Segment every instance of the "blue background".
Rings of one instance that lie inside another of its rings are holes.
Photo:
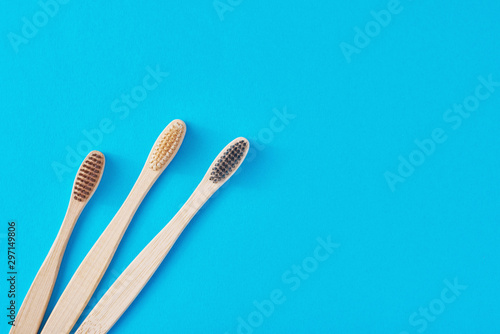
[[[246,319],[256,310],[253,302],[268,299],[272,290],[280,289],[287,300],[253,329],[253,333],[496,333],[499,322],[500,170],[500,86],[456,129],[442,118],[448,109],[473,94],[481,76],[500,82],[499,2],[402,0],[390,23],[373,34],[369,44],[347,59],[340,48],[343,42],[354,45],[355,27],[363,29],[373,18],[370,12],[389,8],[386,0],[327,2],[222,1],[231,9],[219,14],[212,2],[165,2],[109,1],[100,4],[75,1],[60,5],[59,11],[16,51],[9,39],[13,33],[22,36],[23,16],[32,22],[41,5],[32,0],[1,5],[0,21],[1,53],[1,238],[3,255],[8,219],[17,221],[18,301],[19,306],[62,223],[76,170],[73,166],[59,178],[53,168],[54,161],[64,165],[68,147],[76,150],[85,138],[84,131],[96,130],[103,119],[110,119],[114,128],[92,147],[106,154],[106,167],[102,182],[78,221],[64,257],[47,315],[79,264],[119,208],[134,183],[157,136],[172,119],[181,118],[189,128],[179,154],[149,192],[132,221],[107,272],[90,304],[94,305],[121,272],[172,217],[195,188],[216,155],[231,140],[239,136],[249,137],[255,151],[236,176],[213,197],[192,221],[145,289],[113,328],[110,333],[237,333],[238,317]],[[447,136],[411,175],[391,189],[384,173],[397,173],[400,155],[406,159],[418,148],[414,141],[428,138],[440,127]],[[341,245],[293,291],[281,276],[314,254],[318,238],[328,238]],[[139,86],[150,68],[158,67],[170,74],[123,118],[112,110],[112,102]],[[448,279],[468,287],[432,321],[419,316],[419,325],[411,324],[409,318],[422,307],[436,306]],[[270,130],[278,111],[294,115],[285,126]],[[6,280],[2,279],[2,315],[8,302]],[[7,333],[7,319],[3,314],[1,328]],[[6,276],[6,259],[1,260],[2,276]]]

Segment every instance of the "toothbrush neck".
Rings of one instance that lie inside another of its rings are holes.
[[[142,202],[144,198],[160,174],[151,172],[147,170],[143,170],[139,176],[130,192],[122,205],[119,210],[120,214],[126,217],[132,217]]]
[[[63,252],[65,248],[76,223],[82,211],[85,206],[86,202],[79,202],[71,199],[63,221],[52,247],[56,252],[62,250]]]
[[[198,186],[186,202],[172,220],[172,222],[183,224],[185,227],[189,222],[194,216],[201,208],[206,202],[215,192],[219,188],[212,183],[203,180]]]

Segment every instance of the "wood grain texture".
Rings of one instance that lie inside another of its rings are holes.
[[[166,127],[155,143],[141,172],[131,191],[117,213],[86,256],[71,279],[53,310],[42,331],[43,334],[52,334],[69,333],[77,321],[105,273],[130,222],[139,206],[151,187],[176,154],[183,140],[185,132],[185,124],[181,121],[175,120]],[[180,124],[183,128],[177,145],[170,150],[164,147],[166,140],[166,133],[172,130],[172,126]],[[161,156],[163,160],[159,161],[158,165],[153,163],[159,149],[169,153],[168,159],[164,159],[165,154]],[[156,167],[154,171],[152,166]]]
[[[11,329],[10,334],[36,334],[42,321],[56,281],[63,256],[68,242],[76,222],[84,208],[92,196],[100,181],[104,168],[104,156],[101,152],[93,151],[89,153],[80,167],[73,185],[73,191],[64,220],[53,244],[50,250],[31,285],[18,313],[15,320],[14,325]],[[90,159],[95,160],[95,156],[100,162],[99,169],[95,169],[95,173],[92,173],[92,181],[84,179],[89,170]],[[84,194],[81,193],[82,187],[84,180],[86,189]]]
[[[194,192],[176,215],[172,219],[141,252],[131,263],[113,284],[90,313],[75,333],[81,334],[92,333],[98,325],[99,333],[107,333],[126,310],[144,287],[162,262],[184,229],[193,217],[210,197],[231,177],[241,164],[247,154],[249,145],[247,140],[240,137],[231,142],[218,156]],[[214,180],[213,171],[218,169],[220,162],[226,160],[224,153],[238,142],[244,142],[246,148],[241,154],[237,163],[222,179]]]

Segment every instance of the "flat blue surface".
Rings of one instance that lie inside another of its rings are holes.
[[[96,3],[73,1],[55,6],[50,0],[3,3],[0,12],[1,185],[0,227],[2,332],[7,332],[7,221],[16,220],[16,305],[20,305],[58,231],[68,203],[76,168],[87,152],[95,148],[106,155],[106,167],[102,182],[78,221],[68,246],[46,317],[81,261],[115,214],[134,183],[157,136],[172,119],[181,118],[189,129],[178,155],[149,192],[132,221],[111,264],[80,322],[121,272],[173,216],[190,195],[219,151],[238,135],[248,137],[254,150],[240,170],[197,214],[152,279],[110,333],[480,333],[497,333],[499,325],[500,177],[500,65],[498,1],[367,1],[293,2],[245,1],[163,2],[111,1]]]

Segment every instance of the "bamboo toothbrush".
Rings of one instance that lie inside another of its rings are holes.
[[[242,163],[248,151],[249,143],[245,138],[240,137],[232,141],[217,157],[196,189],[184,205],[173,218],[141,252],[117,279],[90,313],[75,333],[79,334],[96,333],[103,334],[108,332],[137,296],[157,269],[188,223],[209,198],[229,179]]]
[[[37,333],[43,318],[52,293],[53,288],[56,281],[59,269],[67,244],[75,224],[84,208],[92,196],[100,181],[103,171],[105,163],[104,155],[100,152],[96,151],[92,151],[86,156],[78,171],[73,186],[72,196],[70,199],[66,214],[56,238],[50,250],[38,272],[22,304],[13,326],[10,331],[11,334],[26,334]]]
[[[105,272],[134,214],[145,196],[151,187],[176,154],[184,138],[186,127],[182,120],[174,120],[166,127],[156,141],[140,174],[131,191],[119,210],[82,262],[65,289],[48,319],[42,331],[43,334],[54,334],[69,333],[83,311]]]

